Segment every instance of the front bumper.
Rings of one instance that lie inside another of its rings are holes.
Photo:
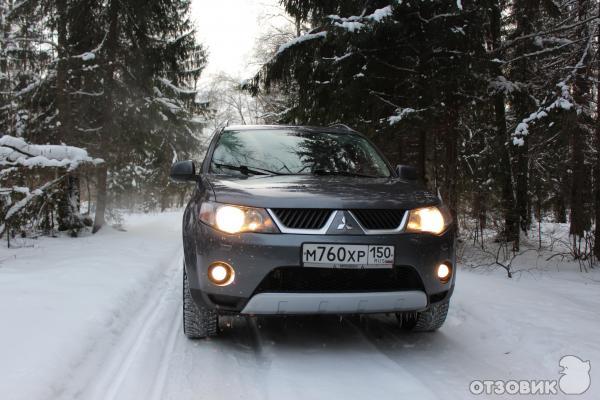
[[[411,311],[425,309],[427,305],[427,295],[421,291],[400,291],[395,292],[343,293],[261,293],[254,295],[243,309],[241,314],[261,315],[304,314],[359,314],[389,312]]]
[[[454,243],[454,233],[449,231],[440,236],[406,233],[379,235],[314,235],[292,234],[265,234],[247,233],[235,235],[226,234],[200,223],[195,228],[195,240],[191,241],[195,247],[192,256],[186,256],[188,276],[193,298],[202,306],[228,312],[249,314],[366,313],[404,311],[417,311],[427,308],[429,304],[446,299],[451,295],[454,286],[456,271],[454,266],[451,280],[443,284],[435,276],[435,268],[442,262],[449,262],[455,266]],[[301,263],[301,249],[303,243],[395,245],[395,268],[414,268],[421,283],[418,288],[406,287],[401,290],[379,289],[371,287],[367,290],[337,292],[329,288],[325,291],[321,288],[314,291],[304,288],[301,293],[292,291],[277,291],[265,293],[257,289],[274,270],[287,267],[303,270]],[[225,261],[235,269],[235,281],[226,287],[214,286],[207,278],[207,271],[210,264],[217,261]]]

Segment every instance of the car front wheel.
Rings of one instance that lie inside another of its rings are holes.
[[[199,339],[217,335],[218,331],[218,316],[217,311],[198,306],[191,296],[187,274],[184,266],[183,279],[183,327],[185,335],[191,339]]]
[[[401,327],[407,330],[418,332],[436,331],[444,324],[449,308],[449,301],[444,301],[430,306],[427,310],[420,312],[414,312],[400,313],[396,314]]]

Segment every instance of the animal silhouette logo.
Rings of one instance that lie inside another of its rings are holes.
[[[559,387],[562,392],[571,395],[577,395],[582,394],[589,389],[591,383],[590,372],[591,366],[589,361],[584,361],[576,356],[568,355],[561,358],[559,362],[561,376],[559,379]]]

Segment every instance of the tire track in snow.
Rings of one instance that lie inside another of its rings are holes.
[[[183,317],[181,312],[176,312],[174,315],[173,322],[170,326],[172,327],[169,334],[168,340],[162,355],[160,364],[160,368],[157,375],[156,382],[151,395],[149,399],[159,400],[163,397],[163,393],[166,385],[170,362],[174,353],[178,337],[180,333],[180,329],[182,325]]]
[[[404,365],[394,362],[378,350],[361,329],[349,322],[350,317],[320,316],[306,316],[269,319],[260,319],[260,333],[264,348],[262,354],[269,369],[263,370],[259,384],[264,387],[265,398],[314,398],[321,399],[343,397],[347,399],[377,398],[384,399],[410,398],[429,399],[436,399],[428,384],[414,376],[410,365]]]
[[[247,325],[252,336],[253,341],[252,346],[253,344],[253,348],[256,358],[258,364],[264,364],[266,360],[263,351],[264,347],[263,342],[260,331],[255,318],[249,316],[245,316],[244,318]]]
[[[401,367],[408,369],[413,377],[421,382],[425,386],[433,389],[433,393],[445,393],[445,398],[456,399],[463,399],[472,396],[468,390],[471,380],[482,378],[477,371],[496,371],[494,376],[502,376],[503,370],[487,360],[467,343],[457,340],[443,328],[436,332],[406,332],[396,323],[395,318],[381,315],[363,319],[358,323],[353,321],[349,322],[366,337],[378,352]]]
[[[145,345],[151,340],[153,329],[161,323],[161,319],[165,314],[163,309],[168,306],[168,298],[176,288],[176,277],[180,268],[182,260],[181,250],[179,250],[176,257],[176,261],[170,264],[167,270],[157,279],[157,283],[148,290],[145,297],[149,300],[142,307],[133,317],[131,323],[127,325],[117,341],[113,346],[101,367],[101,375],[96,379],[89,393],[84,392],[83,399],[113,400],[118,398],[122,387],[135,361],[139,360],[139,354],[145,349]],[[169,329],[169,343],[163,351],[162,359],[167,356],[168,349],[172,349],[176,340],[177,329]],[[161,387],[153,386],[146,390],[156,393],[161,391]],[[164,378],[153,381],[155,385],[164,384]],[[172,317],[177,321],[180,317],[176,312]],[[157,374],[166,374],[166,365],[165,370],[161,369]],[[172,323],[167,326],[172,327]]]

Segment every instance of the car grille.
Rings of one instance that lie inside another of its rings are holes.
[[[273,270],[267,275],[256,289],[255,294],[269,292],[303,292],[324,293],[347,292],[393,291],[402,290],[423,290],[423,284],[418,274],[414,268],[407,266],[398,266],[390,269],[342,269],[299,267],[280,267]]]
[[[397,229],[400,225],[404,216],[405,212],[404,210],[397,210],[391,209],[387,210],[383,209],[379,210],[371,209],[354,209],[350,212],[357,218],[359,223],[367,230],[390,230]]]
[[[300,229],[317,230],[323,228],[333,210],[321,209],[288,209],[280,208],[271,210],[285,227],[292,229]]]

